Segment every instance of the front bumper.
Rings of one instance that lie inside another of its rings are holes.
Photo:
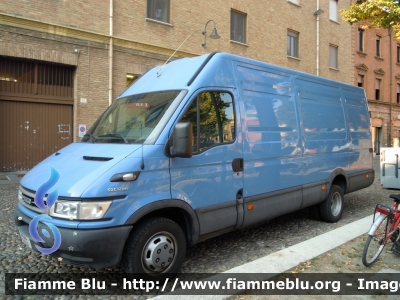
[[[50,255],[57,258],[64,263],[75,265],[82,267],[102,268],[118,266],[121,260],[125,243],[133,226],[118,227],[84,230],[80,229],[58,228],[61,235],[61,244],[59,248]],[[21,210],[17,207],[14,217],[15,223],[18,230],[25,238],[25,243],[31,246],[33,250],[38,251],[35,245],[45,248],[51,248],[54,244],[54,237],[51,233],[48,238],[42,233],[43,229],[50,233],[51,231],[47,225],[39,222],[37,230],[39,234],[46,243],[39,243],[32,238],[29,232],[29,225],[32,219],[21,212]]]

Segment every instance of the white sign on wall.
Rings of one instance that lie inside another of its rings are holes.
[[[86,133],[86,124],[79,124],[79,137],[83,137]]]

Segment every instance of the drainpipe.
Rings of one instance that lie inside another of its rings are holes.
[[[109,47],[109,86],[108,90],[109,94],[109,105],[113,104],[112,103],[113,97],[112,93],[113,81],[113,33],[113,0],[110,0],[110,17],[109,15],[110,22],[110,26],[109,31],[110,29],[109,36],[110,34]]]
[[[320,15],[318,12],[316,15],[316,53],[317,51],[316,60],[316,75],[319,76],[319,53],[320,51],[319,47],[320,41],[320,36],[319,32],[320,28]],[[317,0],[317,12],[319,11],[320,7],[320,0]]]
[[[389,42],[390,52],[389,54],[390,58],[390,62],[389,71],[390,69],[389,75],[390,73],[389,90],[390,93],[389,98],[390,103],[389,112],[389,132],[388,136],[389,140],[388,142],[388,146],[390,147],[394,146],[392,144],[391,132],[392,128],[391,123],[392,125],[392,96],[393,92],[392,87],[392,45],[392,30],[393,29],[389,28]]]

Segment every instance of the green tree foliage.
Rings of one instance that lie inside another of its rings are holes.
[[[363,28],[382,28],[391,30],[394,34],[394,39],[400,39],[400,8],[399,1],[389,0],[366,0],[364,1],[357,1],[357,3],[353,3],[350,5],[350,9],[342,9],[341,11],[342,19],[346,22],[352,24],[365,21],[365,24],[362,25]]]
[[[192,103],[182,118],[182,122],[191,122],[193,126],[194,140],[194,150],[196,153],[197,149],[197,116],[199,113],[200,123],[200,149],[206,147],[210,144],[214,144],[213,140],[218,139],[221,144],[223,141],[223,130],[227,122],[229,121],[226,114],[225,109],[229,107],[231,103],[225,103],[221,98],[221,93],[217,92],[204,92],[199,95],[199,110],[197,110],[197,99]]]
[[[211,138],[220,137],[221,142],[223,141],[222,137],[223,129],[228,119],[225,112],[225,108],[230,105],[226,103],[220,98],[220,93],[214,92],[201,94],[200,103],[200,115],[201,137],[205,140]]]

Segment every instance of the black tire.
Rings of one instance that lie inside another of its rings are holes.
[[[343,212],[344,202],[344,195],[341,187],[336,185],[332,185],[328,195],[326,199],[319,205],[320,211],[321,219],[326,222],[334,223],[340,220]]]
[[[368,235],[368,237],[364,246],[363,252],[362,255],[362,262],[365,266],[369,267],[372,264],[378,259],[386,244],[387,243],[383,243],[383,239],[385,235],[387,219],[387,215],[377,227],[377,228],[373,235]]]
[[[123,259],[123,265],[125,272],[136,278],[147,280],[162,280],[173,277],[178,273],[184,261],[186,249],[186,241],[185,236],[180,226],[172,220],[165,218],[152,218],[144,221],[132,232],[126,244]]]

